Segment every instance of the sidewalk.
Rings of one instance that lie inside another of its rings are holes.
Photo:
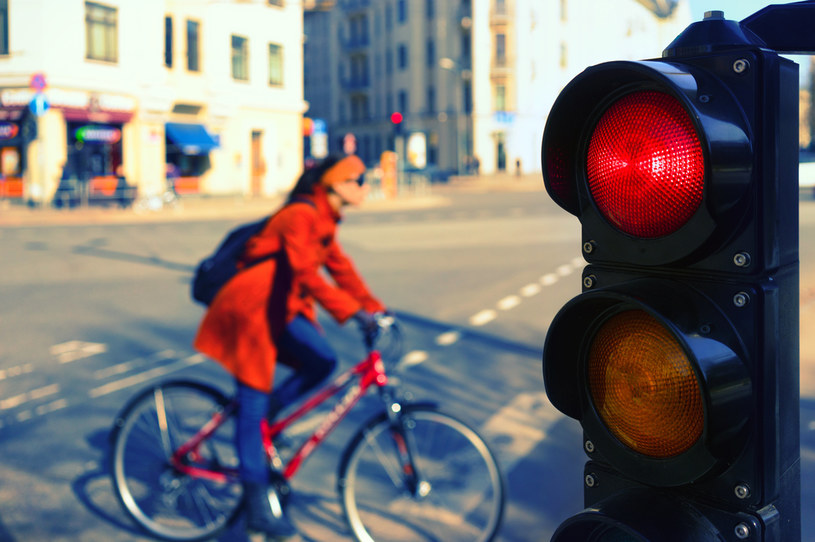
[[[233,195],[229,196],[187,196],[180,199],[177,207],[154,210],[138,210],[132,207],[123,209],[115,206],[94,206],[71,209],[59,209],[51,207],[32,208],[21,202],[0,199],[0,227],[56,225],[218,220],[259,218],[274,211],[283,203],[285,195],[270,197],[248,197]],[[432,185],[426,193],[404,196],[391,199],[371,199],[352,212],[356,213],[407,210],[446,206],[450,201],[450,197],[457,193],[481,193],[493,191],[526,191],[543,190],[542,176],[538,173],[520,176],[504,175],[451,178],[449,183]]]

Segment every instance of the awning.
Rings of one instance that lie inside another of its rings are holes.
[[[166,123],[165,127],[167,135],[183,154],[192,155],[204,154],[219,146],[217,139],[210,134],[203,125],[198,124]]]

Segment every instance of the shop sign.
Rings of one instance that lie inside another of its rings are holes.
[[[17,135],[19,131],[19,127],[17,124],[9,122],[0,122],[0,141],[14,139]]]
[[[101,143],[112,144],[118,142],[121,138],[121,130],[117,128],[109,126],[89,125],[75,129],[75,137],[77,141],[88,143]]]

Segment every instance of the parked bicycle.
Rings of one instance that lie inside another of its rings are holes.
[[[396,366],[401,354],[401,332],[393,317],[379,317],[379,336],[366,339],[367,357],[315,393],[303,405],[279,421],[262,424],[261,430],[274,485],[285,507],[290,493],[290,482],[304,462],[371,388],[376,388],[383,410],[362,424],[351,439],[340,458],[336,485],[347,524],[356,541],[367,542],[428,540],[450,542],[460,540],[487,542],[495,537],[502,519],[505,499],[503,479],[493,453],[477,431],[455,417],[440,411],[436,403],[406,401],[395,377],[389,376],[385,365]],[[112,435],[111,473],[116,494],[128,515],[152,536],[175,541],[201,540],[214,537],[239,515],[242,499],[234,440],[236,401],[210,385],[194,381],[178,380],[155,384],[134,397],[117,417]],[[334,396],[340,398],[313,433],[287,453],[277,445],[284,430]]]

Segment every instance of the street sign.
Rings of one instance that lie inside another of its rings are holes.
[[[33,74],[30,80],[30,88],[35,91],[39,93],[45,89],[47,85],[46,79],[44,74],[40,72]]]
[[[41,92],[37,92],[33,97],[29,104],[29,109],[35,116],[39,117],[43,115],[48,109],[50,105],[45,95]]]

